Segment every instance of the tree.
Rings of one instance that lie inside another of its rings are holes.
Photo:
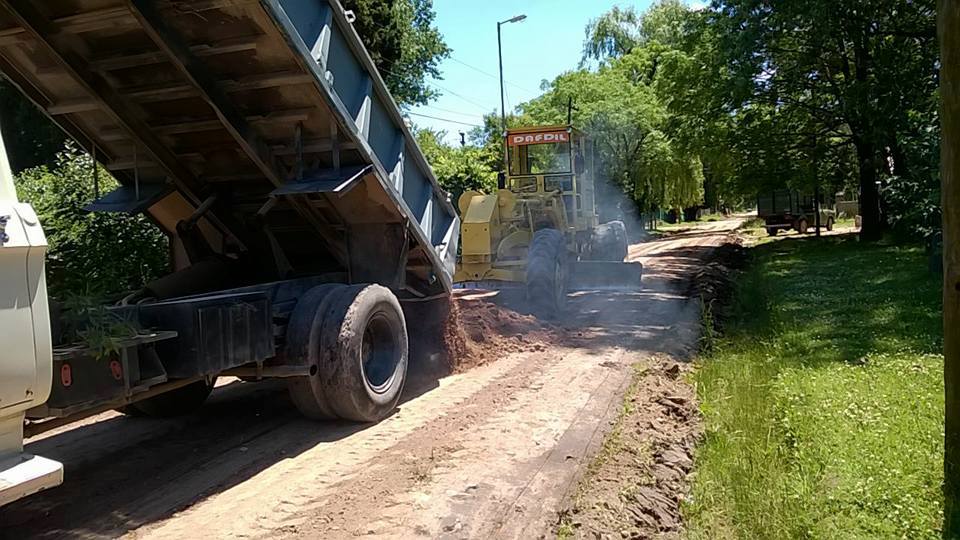
[[[496,148],[483,145],[468,145],[460,147],[453,147],[443,143],[444,133],[424,128],[416,133],[419,145],[442,187],[451,193],[451,198],[455,205],[464,191],[474,190],[491,194],[496,187],[496,172],[489,164],[500,159]]]
[[[960,207],[958,203],[960,199],[960,0],[939,0],[939,27],[941,59],[942,137],[942,177],[944,252],[944,349],[945,425],[944,490],[945,500],[943,538],[960,538]]]
[[[935,85],[934,9],[932,1],[886,0],[815,0],[800,3],[787,0],[735,0],[715,5],[710,22],[717,27],[722,50],[727,52],[726,68],[734,75],[734,109],[760,103],[779,109],[794,109],[803,113],[809,140],[844,141],[855,150],[863,219],[862,238],[877,239],[884,229],[879,186],[886,176],[894,176],[898,162],[903,169],[908,163],[905,152],[899,152],[901,137],[925,122],[911,122],[911,112],[928,108]],[[787,117],[799,118],[798,112]]]
[[[435,14],[431,0],[347,0],[344,4],[345,9],[352,10],[356,16],[354,26],[396,100],[401,106],[425,104],[436,97],[436,91],[426,84],[427,78],[441,79],[438,64],[451,53],[439,31],[434,25]]]
[[[62,149],[66,138],[65,134],[15,87],[5,80],[0,80],[0,116],[3,120],[3,136],[13,172],[18,173],[26,169],[42,165],[53,165],[58,151]]]
[[[588,24],[585,30],[586,36],[584,47],[584,61],[591,59],[602,61],[609,58],[621,57],[629,53],[641,41],[640,30],[640,17],[632,6],[624,8],[615,5],[611,10]]]
[[[623,8],[616,6],[600,17],[591,21],[586,28],[586,38],[584,46],[584,61],[590,59],[602,61],[625,56],[639,46],[655,42],[672,47],[678,46],[687,35],[686,22],[690,9],[679,0],[660,0],[640,15],[630,6]]]
[[[167,272],[169,259],[167,238],[145,217],[106,213],[88,213],[82,209],[94,199],[92,159],[69,144],[65,150],[57,154],[56,164],[52,169],[44,165],[24,171],[15,180],[20,199],[33,205],[44,227],[49,245],[47,268],[50,293],[62,298],[72,296],[110,297],[138,289],[145,283]],[[108,191],[115,189],[119,184],[102,169],[100,173],[101,190]]]
[[[572,115],[573,123],[590,134],[596,144],[602,178],[616,185],[634,201],[641,213],[664,207],[678,209],[698,205],[702,202],[703,169],[699,156],[691,152],[668,132],[668,114],[654,87],[659,59],[666,49],[655,41],[645,45],[635,47],[624,56],[610,60],[595,71],[583,69],[561,75],[548,86],[545,94],[521,106],[521,111],[533,124],[566,123],[569,102],[573,102],[576,108]]]

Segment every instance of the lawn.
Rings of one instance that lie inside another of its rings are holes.
[[[729,310],[725,334],[699,362],[695,376],[707,433],[698,451],[692,499],[684,508],[689,538],[823,538],[938,538],[942,519],[943,390],[940,278],[929,274],[923,249],[896,245],[862,245],[852,236],[782,240],[753,247],[750,268],[739,278],[736,300]]]

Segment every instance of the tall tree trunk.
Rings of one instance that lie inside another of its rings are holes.
[[[877,183],[879,179],[877,164],[877,153],[876,148],[868,133],[866,136],[856,137],[854,142],[858,158],[860,191],[860,210],[862,221],[862,226],[860,236],[863,241],[875,241],[881,239],[883,232],[883,224],[881,216],[879,191]]]
[[[938,27],[941,44],[942,145],[941,149],[944,267],[945,271],[943,300],[944,334],[945,437],[944,482],[945,504],[943,538],[960,538],[960,203],[960,102],[960,0],[939,0]]]

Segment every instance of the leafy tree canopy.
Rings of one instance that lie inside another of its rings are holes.
[[[923,185],[930,196],[907,196],[907,206],[926,206],[936,183],[936,84],[937,56],[935,42],[933,0],[813,0],[804,2],[753,0],[716,1],[702,16],[691,53],[709,76],[697,82],[685,76],[679,84],[698,86],[698,91],[678,95],[674,110],[694,111],[723,124],[731,116],[727,140],[743,139],[739,130],[758,126],[771,136],[750,141],[734,152],[738,160],[778,154],[785,163],[776,168],[766,159],[764,171],[790,171],[785,179],[798,186],[839,186],[847,181],[843,174],[853,170],[860,195],[864,238],[878,238],[887,222],[901,221],[910,210],[902,204],[903,194],[918,191],[909,186]],[[929,214],[923,220],[935,221],[939,218]]]
[[[344,4],[345,9],[352,10],[357,17],[354,26],[371,56],[384,78],[394,97],[401,106],[426,104],[436,97],[436,91],[426,84],[427,78],[441,79],[438,64],[451,53],[440,32],[434,25],[435,14],[431,0],[347,0]]]
[[[70,145],[57,155],[54,167],[40,166],[23,171],[15,180],[19,197],[33,205],[44,228],[49,245],[47,266],[48,286],[52,294],[62,297],[77,295],[104,297],[119,295],[138,288],[167,271],[169,261],[167,238],[146,217],[107,213],[89,213],[82,210],[94,198],[93,163],[89,156]],[[101,189],[108,191],[119,186],[107,172],[99,170]]]
[[[456,204],[461,194],[469,190],[491,193],[496,187],[497,169],[492,165],[502,159],[497,148],[490,146],[468,145],[457,147],[446,144],[443,140],[446,133],[429,129],[416,130],[418,142],[441,185],[450,192],[452,201]]]

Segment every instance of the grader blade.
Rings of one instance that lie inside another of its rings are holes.
[[[643,268],[642,264],[637,262],[590,261],[577,261],[570,264],[569,272],[568,289],[573,291],[578,290],[638,290],[642,288],[641,280]]]

